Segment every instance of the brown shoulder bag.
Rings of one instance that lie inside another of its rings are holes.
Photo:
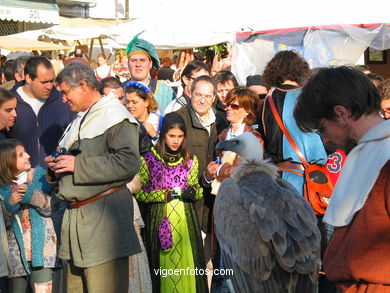
[[[273,115],[280,128],[286,137],[294,151],[300,159],[305,170],[303,176],[305,177],[304,186],[304,196],[313,208],[316,215],[323,215],[325,212],[329,202],[331,196],[333,191],[333,186],[331,182],[327,173],[324,165],[313,164],[309,164],[298,147],[283,123],[278,112],[277,111],[272,98],[271,94],[268,99]],[[300,174],[296,172],[292,172],[295,174]],[[283,171],[289,171],[284,169]]]

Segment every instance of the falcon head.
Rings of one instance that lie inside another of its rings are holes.
[[[241,135],[229,140],[227,140],[220,142],[216,145],[216,151],[232,151],[236,153],[246,161],[263,161],[263,148],[261,144],[258,140],[251,132],[246,132]]]

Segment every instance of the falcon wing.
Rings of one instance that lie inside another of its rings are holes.
[[[320,235],[316,223],[316,219],[311,208],[301,196],[287,184],[273,180],[264,173],[256,173],[244,177],[237,183],[232,179],[225,179],[220,187],[215,203],[215,230],[223,255],[225,264],[232,268],[236,267],[232,280],[236,288],[240,288],[244,292],[255,292],[261,288],[266,292],[278,292],[294,288],[301,283],[302,279],[299,274],[310,276],[309,281],[315,284],[319,260]]]

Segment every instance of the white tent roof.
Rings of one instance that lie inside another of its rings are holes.
[[[230,28],[228,25],[222,28],[214,27],[200,18],[196,18],[190,15],[186,17],[168,17],[166,18],[161,15],[157,18],[140,18],[127,23],[121,24],[111,30],[107,37],[116,43],[118,47],[125,47],[137,33],[143,32],[140,37],[154,44],[157,49],[184,49],[198,47],[208,46],[228,41],[232,41],[235,36],[235,30]]]
[[[390,23],[390,0],[378,0],[374,3],[370,3],[365,0],[332,0],[317,2],[310,0],[298,0],[294,2],[284,0],[270,1],[247,0],[229,3],[224,0],[202,0],[186,3],[181,0],[144,0],[137,3],[137,8],[142,5],[144,12],[135,20],[124,23],[109,21],[106,26],[101,20],[92,21],[83,19],[71,19],[66,22],[62,17],[59,25],[43,30],[42,34],[51,38],[74,41],[78,40],[102,37],[107,37],[107,41],[114,47],[126,47],[128,43],[137,33],[144,31],[141,37],[153,43],[157,49],[182,49],[212,45],[233,40],[236,32],[249,31],[260,31],[265,32],[270,30],[317,26],[324,25],[357,24]]]

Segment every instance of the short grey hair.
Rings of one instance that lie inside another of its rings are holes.
[[[216,83],[214,79],[206,75],[202,75],[194,79],[192,84],[191,87],[191,93],[193,93],[196,87],[196,84],[199,82],[204,81],[209,83],[213,85],[213,91],[214,97],[217,93],[217,87]]]
[[[15,60],[14,67],[15,65],[15,72],[19,73],[20,76],[23,76],[24,72],[24,67],[27,62],[31,57],[31,56],[24,55],[22,56],[21,56],[16,59]]]
[[[100,85],[99,81],[97,80],[93,70],[89,67],[80,61],[73,61],[62,70],[58,75],[55,82],[59,85],[64,82],[69,88],[73,88],[77,87],[81,85],[81,81],[84,81],[92,88],[99,91]]]

